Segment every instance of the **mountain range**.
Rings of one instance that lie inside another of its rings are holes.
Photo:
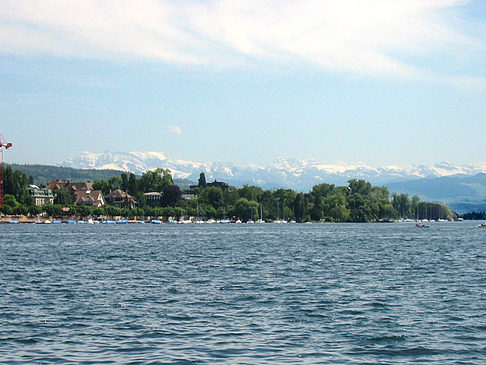
[[[352,178],[364,179],[376,185],[385,185],[393,183],[422,179],[428,179],[459,175],[465,175],[469,176],[481,173],[486,173],[486,162],[463,165],[456,165],[446,162],[437,163],[432,165],[416,165],[403,167],[397,166],[372,167],[363,163],[351,164],[324,164],[314,160],[301,160],[286,158],[279,158],[269,165],[261,166],[252,164],[244,165],[222,162],[208,163],[175,159],[168,157],[165,153],[155,152],[112,152],[98,153],[84,152],[79,156],[65,160],[60,166],[89,169],[107,169],[128,171],[138,174],[160,167],[170,169],[174,178],[197,181],[200,173],[204,172],[208,181],[216,179],[224,181],[232,185],[239,186],[246,184],[258,185],[267,189],[285,187],[300,191],[306,191],[316,184],[324,182],[342,185]]]

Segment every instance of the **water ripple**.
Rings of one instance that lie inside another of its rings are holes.
[[[270,364],[415,363],[440,364],[449,363],[486,364],[486,278],[485,231],[474,229],[471,223],[432,224],[428,232],[415,230],[413,224],[225,225],[169,225],[83,226],[1,225],[0,246],[0,362],[10,364],[26,363],[159,364]]]

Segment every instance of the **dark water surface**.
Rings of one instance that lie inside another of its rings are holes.
[[[0,363],[136,363],[326,364],[361,363],[486,364],[486,231],[465,223],[433,223],[429,229],[416,229],[413,224],[211,225],[0,225]]]

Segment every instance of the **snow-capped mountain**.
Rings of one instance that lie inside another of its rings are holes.
[[[279,158],[271,164],[266,166],[250,165],[238,165],[220,162],[212,163],[206,163],[173,159],[160,152],[112,152],[98,153],[83,152],[80,156],[68,159],[59,165],[69,167],[103,169],[116,169],[140,174],[145,171],[161,167],[170,169],[174,178],[183,178],[197,181],[200,173],[204,172],[208,181],[215,179],[224,181],[236,186],[240,186],[245,183],[258,185],[267,188],[286,187],[298,190],[309,190],[313,185],[323,182],[338,184],[345,184],[350,178],[358,178],[367,180],[374,184],[384,184],[392,182],[435,177],[450,176],[459,174],[472,175],[479,173],[486,173],[486,162],[458,166],[447,162],[443,162],[430,165],[399,166],[371,167],[363,163],[353,164],[324,164],[314,160],[300,160],[285,158]]]

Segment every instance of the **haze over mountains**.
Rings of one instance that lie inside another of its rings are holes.
[[[363,163],[351,165],[347,164],[326,164],[313,160],[300,160],[285,158],[276,159],[271,165],[261,166],[253,164],[243,165],[238,165],[228,162],[220,162],[208,163],[170,158],[166,154],[158,152],[115,152],[95,153],[85,152],[78,156],[66,160],[60,164],[66,167],[100,169],[111,169],[129,171],[138,174],[160,167],[169,168],[175,178],[183,178],[197,181],[200,172],[205,172],[208,179],[223,180],[234,185],[241,185],[245,183],[259,185],[265,188],[286,187],[298,190],[306,190],[318,183],[325,182],[337,184],[344,184],[351,178],[360,178],[365,179],[375,184],[386,184],[392,182],[457,175],[457,174],[472,175],[480,173],[486,173],[486,162],[464,165],[455,165],[445,162],[428,165],[371,167]]]

